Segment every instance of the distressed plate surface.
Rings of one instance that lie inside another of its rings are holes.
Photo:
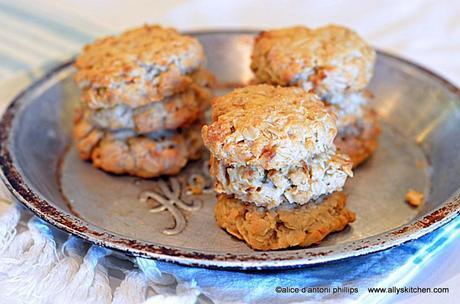
[[[379,149],[373,157],[355,172],[355,177],[347,182],[345,190],[349,195],[349,208],[357,213],[357,221],[344,231],[330,236],[320,245],[309,248],[262,252],[252,250],[217,227],[213,218],[214,194],[208,193],[198,196],[188,195],[186,187],[198,173],[209,187],[205,159],[191,163],[177,178],[143,180],[106,174],[79,160],[71,142],[72,112],[78,101],[78,90],[72,81],[73,70],[70,63],[65,64],[36,83],[15,99],[5,113],[0,124],[0,161],[4,181],[16,197],[40,217],[60,228],[97,244],[120,250],[130,254],[197,266],[248,269],[265,269],[295,267],[325,262],[382,250],[419,237],[439,227],[460,213],[459,187],[460,183],[460,95],[458,89],[441,78],[418,66],[383,53],[379,53],[375,75],[369,87],[376,97],[371,102],[380,115],[383,127]],[[208,66],[223,83],[245,83],[252,77],[249,67],[252,33],[196,33],[205,47],[208,58]],[[414,210],[404,202],[404,195],[410,187],[424,192],[427,198],[426,204]],[[149,198],[159,194],[164,202],[160,205]]]

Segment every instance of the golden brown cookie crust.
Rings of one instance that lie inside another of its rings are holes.
[[[197,123],[189,128],[180,131],[174,131],[162,132],[154,137],[141,135],[137,135],[131,132],[127,135],[119,132],[112,133],[103,131],[93,126],[84,119],[77,116],[74,131],[74,138],[76,142],[76,146],[82,159],[92,161],[93,166],[107,172],[117,174],[126,174],[145,178],[149,178],[164,175],[173,175],[178,173],[186,164],[188,160],[198,159],[201,155],[202,149],[202,145],[200,133],[201,123]]]
[[[347,154],[350,158],[354,168],[356,168],[369,158],[378,147],[378,138],[381,132],[380,126],[376,112],[371,109],[366,109],[366,111],[359,127],[358,126],[359,133],[355,135],[339,135],[335,138],[334,142],[337,148],[340,153]]]
[[[97,40],[93,43],[86,46],[75,62],[77,72],[75,79],[82,89],[82,98],[90,108],[96,108],[124,104],[135,107],[162,100],[167,97],[184,90],[193,82],[192,74],[203,66],[205,60],[203,48],[196,38],[179,34],[176,30],[152,25],[145,25],[144,27],[133,29],[116,36],[111,36]]]
[[[313,90],[322,97],[328,94],[339,94],[349,91],[358,91],[364,89],[372,75],[376,55],[374,50],[352,30],[337,25],[330,25],[315,29],[311,29],[300,26],[262,32],[256,37],[252,55],[251,67],[258,83],[267,83],[285,86],[298,86],[308,91]]]
[[[301,89],[292,87],[286,88],[267,85],[257,85],[237,89],[226,95],[212,99],[212,110],[213,122],[202,129],[203,140],[205,145],[217,159],[222,160],[229,164],[240,164],[260,166],[266,170],[282,168],[287,165],[307,160],[318,154],[324,153],[334,149],[333,140],[337,133],[335,117],[314,94],[307,93]]]
[[[345,208],[346,196],[341,192],[335,192],[327,197],[320,203],[312,203],[294,208],[281,208],[269,210],[246,203],[227,195],[219,195],[215,209],[215,215],[218,225],[234,236],[244,241],[252,248],[258,250],[274,250],[297,246],[304,247],[319,243],[330,233],[343,230],[347,225],[355,220],[355,214]]]

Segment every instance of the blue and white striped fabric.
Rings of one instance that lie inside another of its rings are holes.
[[[96,37],[108,33],[108,30],[65,12],[59,19],[54,7],[52,12],[48,11],[37,2],[30,1],[20,6],[14,1],[1,1],[0,3],[0,81],[25,73],[29,77],[33,79],[58,63],[68,59],[79,51],[84,44],[92,41]],[[53,19],[46,17],[52,13]]]
[[[460,234],[460,219],[456,218],[453,222],[433,233],[420,239],[387,251],[334,263],[297,270],[257,273],[244,273],[185,267],[166,263],[157,263],[157,269],[152,270],[172,274],[180,282],[185,282],[217,303],[236,303],[245,302],[260,303],[301,302],[308,300],[337,302],[337,300],[370,303],[382,301],[391,301],[387,294],[374,295],[366,292],[367,287],[386,287],[407,285],[415,273],[440,250]],[[21,4],[17,1],[0,1],[0,96],[10,96],[3,91],[11,88],[7,83],[20,75],[29,82],[37,78],[47,70],[77,53],[84,44],[103,34],[111,33],[112,29],[96,24],[66,10],[61,11],[59,6],[42,6],[39,2],[29,1]],[[334,295],[328,294],[276,294],[275,286],[305,287],[359,287],[360,293]],[[48,236],[48,228],[44,223],[34,224],[30,227],[39,227]],[[146,273],[144,265],[149,263],[145,260],[138,260],[138,267]],[[139,287],[141,283],[131,283],[132,288]],[[5,274],[0,271],[0,280],[5,278]],[[0,299],[4,291],[0,285]],[[5,244],[0,244],[0,257],[2,249]],[[108,252],[101,249],[102,256]],[[136,303],[126,301],[122,303]]]

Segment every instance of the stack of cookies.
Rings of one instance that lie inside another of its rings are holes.
[[[350,156],[354,167],[360,164],[372,154],[377,146],[377,139],[380,132],[379,126],[375,113],[367,105],[370,94],[366,92],[365,88],[372,77],[376,55],[374,50],[354,32],[344,27],[330,25],[322,28],[312,29],[301,27],[296,27],[263,32],[256,37],[252,57],[251,67],[255,75],[255,82],[284,86],[296,86],[302,88],[306,91],[315,93],[325,102],[338,117],[337,125],[339,134],[335,142],[339,150]]]
[[[128,174],[141,177],[153,177],[165,174],[170,175],[178,173],[188,160],[199,158],[202,145],[200,133],[203,115],[208,106],[211,95],[210,85],[213,76],[203,68],[205,61],[204,51],[197,39],[179,34],[176,30],[157,26],[145,26],[140,28],[128,31],[120,35],[103,38],[85,47],[81,55],[76,59],[75,66],[77,70],[75,80],[81,89],[81,106],[75,118],[74,136],[81,159],[91,160],[94,166],[108,172],[119,174]]]
[[[348,176],[352,175],[349,157],[337,152],[334,142],[337,133],[336,118],[315,95],[298,88],[290,87],[286,88],[267,85],[256,85],[234,90],[228,94],[214,99],[212,103],[212,122],[201,130],[204,143],[211,153],[211,174],[215,180],[215,189],[218,194],[216,209],[216,218],[219,225],[233,235],[245,241],[250,247],[260,250],[278,249],[293,246],[306,246],[317,243],[330,233],[343,229],[356,218],[353,213],[345,208],[346,196],[340,192]]]

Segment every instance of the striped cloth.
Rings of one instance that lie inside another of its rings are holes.
[[[425,237],[390,250],[371,255],[304,269],[263,273],[244,273],[185,267],[143,259],[127,260],[103,248],[91,245],[58,231],[37,219],[19,205],[0,202],[0,303],[192,303],[196,302],[235,303],[247,302],[260,303],[303,302],[307,300],[330,302],[353,302],[372,303],[392,299],[388,294],[368,294],[367,287],[386,287],[407,285],[418,270],[460,233],[460,219]],[[148,5],[146,1],[127,2],[82,0],[78,1],[0,1],[0,97],[2,109],[13,95],[49,69],[77,53],[84,44],[99,36],[148,20],[168,24],[174,24],[182,28],[211,26],[219,24],[225,27],[240,26],[256,28],[307,22],[316,26],[319,20],[331,20],[353,27],[377,44],[402,52],[411,57],[420,58],[424,54],[432,66],[440,67],[453,79],[460,83],[459,60],[443,60],[448,52],[455,52],[448,58],[458,59],[459,40],[449,40],[448,37],[459,37],[460,27],[455,22],[460,19],[457,1],[452,1],[447,10],[440,9],[440,1],[382,1],[376,12],[387,12],[381,14],[365,15],[378,5],[370,1],[319,1],[304,3],[302,8],[296,8],[297,2],[285,3],[286,9],[274,9],[274,1],[254,1],[234,4],[235,1],[171,1],[171,5],[157,3]],[[359,287],[357,294],[275,294],[275,286],[308,287]],[[426,45],[420,42],[409,44],[407,36],[416,38],[414,32],[429,37],[434,44]],[[110,11],[116,4],[122,8],[96,18],[96,9]],[[124,18],[114,18],[119,15],[127,15],[131,6],[138,11]],[[13,201],[5,188],[1,187],[0,195]],[[94,9],[84,12],[77,6],[81,3]],[[344,7],[349,7],[352,14],[339,14]],[[213,14],[220,10],[228,14]]]
[[[110,31],[66,12],[61,16],[55,7],[42,7],[39,2],[30,2],[25,5],[19,5],[15,2],[1,0],[0,6],[0,81],[19,75],[26,74],[29,78],[34,79],[60,62],[67,60],[79,51],[84,44],[92,41],[96,37],[109,33]],[[53,19],[46,17],[52,14]]]

